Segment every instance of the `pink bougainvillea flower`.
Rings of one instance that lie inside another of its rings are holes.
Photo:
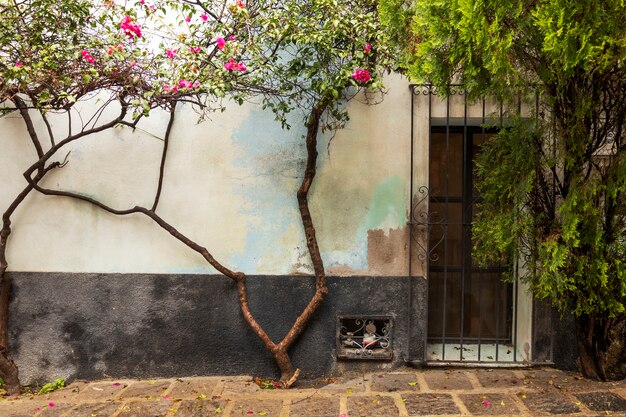
[[[130,16],[126,15],[125,15],[120,24],[120,28],[124,29],[130,25],[132,24],[132,19]]]
[[[237,0],[235,4],[236,7],[241,8],[245,8],[245,6],[241,0]]]
[[[200,83],[199,81],[195,81],[193,84],[193,87],[197,89],[198,88],[200,87]]]
[[[231,35],[230,37],[229,35],[229,40],[235,42],[233,41],[237,41],[236,40],[235,36]]]
[[[141,0],[138,2],[142,5],[146,4],[145,3],[145,0]]]
[[[482,400],[482,404],[485,406],[490,406],[493,404],[489,401],[485,401],[487,400],[483,401]]]
[[[179,92],[177,91],[179,90],[178,86],[173,86],[171,90],[172,92],[173,93]]]
[[[342,417],[346,417],[348,416],[344,413],[343,413],[339,416]]]
[[[208,15],[204,13],[203,12],[200,16],[200,17],[202,20],[202,21],[206,22],[208,19]]]
[[[367,43],[364,47],[364,53],[368,54],[371,50],[371,44]]]
[[[200,47],[193,47],[189,48],[189,50],[190,52],[195,54],[196,53],[200,52],[202,48]]]
[[[120,24],[120,27],[129,38],[138,37],[142,37],[141,26],[133,23],[131,16],[126,15]]]
[[[185,20],[187,23],[191,22],[191,16],[190,18],[189,16],[185,18]]]
[[[23,63],[21,61],[17,61],[17,63],[16,61],[14,65],[15,67],[19,67],[23,66]]]
[[[230,58],[229,62],[228,62],[224,64],[224,68],[229,71],[231,71],[235,69],[235,66],[236,64],[233,58]]]
[[[177,52],[177,49],[167,49],[166,52],[168,58],[173,59],[174,59],[175,56]]]
[[[82,57],[89,63],[94,63],[95,61],[94,57],[85,49],[84,48],[81,52]]]
[[[229,62],[228,62],[224,64],[224,68],[229,71],[234,71],[232,70],[238,71],[242,71],[240,72],[246,71],[247,68],[243,62],[237,62],[233,59],[235,58],[230,58]]]
[[[356,81],[360,83],[366,83],[371,79],[371,75],[367,69],[355,69],[352,75],[352,78]]]
[[[179,85],[183,88],[187,88],[189,89],[193,87],[192,82],[187,80],[181,79],[179,81]]]
[[[135,67],[137,64],[137,62],[135,61],[131,61],[130,63],[130,67]]]
[[[55,405],[55,403],[51,401],[48,403],[49,408],[50,407],[54,407]]]
[[[162,396],[163,399],[169,399],[169,396],[167,395]]]
[[[170,91],[170,87],[169,85],[165,85],[164,84],[163,89],[166,93],[169,93]]]
[[[119,386],[122,385],[118,382],[116,382],[111,385],[115,386]]]
[[[224,38],[220,37],[215,40],[216,45],[219,50],[223,50],[226,44],[226,42]]]

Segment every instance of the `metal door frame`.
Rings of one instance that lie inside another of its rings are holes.
[[[446,113],[445,118],[435,125],[444,126],[447,143],[451,130],[462,131],[464,154],[468,151],[468,133],[478,131],[482,133],[488,133],[484,126],[487,119],[485,98],[481,99],[482,111],[478,124],[474,117],[469,124],[467,92],[462,85],[449,85],[449,95],[441,96],[433,86],[428,84],[411,85],[411,136],[410,199],[409,240],[408,244],[409,256],[409,276],[413,276],[412,266],[414,248],[418,252],[417,257],[426,263],[425,273],[428,275],[430,261],[433,261],[433,248],[430,244],[428,236],[434,227],[443,227],[446,220],[440,221],[434,218],[428,210],[428,204],[430,200],[430,191],[428,185],[420,184],[414,184],[415,96],[424,95],[428,97],[428,120],[429,164],[431,160],[430,149],[431,138],[433,131],[433,97],[441,97],[446,101]],[[513,360],[504,360],[498,357],[500,341],[495,337],[495,359],[487,360],[481,357],[480,348],[483,341],[478,336],[478,360],[464,360],[461,353],[458,359],[445,359],[446,334],[444,329],[442,336],[443,356],[440,362],[444,364],[457,363],[486,364],[497,364],[520,365],[517,354],[518,290],[517,279],[512,285],[511,299],[512,307],[512,320],[511,340],[513,347]],[[463,118],[451,118],[450,107],[450,96],[463,95]],[[499,112],[497,119],[499,127],[503,127],[504,115],[504,106],[500,101]],[[471,187],[472,176],[467,174],[464,167],[464,180],[463,187],[465,193],[468,181]],[[461,318],[460,348],[463,353],[463,322]],[[428,347],[428,330],[424,335],[424,347]],[[467,244],[468,237],[463,227],[463,241]],[[521,99],[518,103],[518,112],[521,112]],[[424,349],[424,361],[428,355]],[[461,314],[465,313],[462,305]],[[466,269],[464,261],[462,268]],[[467,213],[463,213],[464,220]],[[467,159],[464,155],[464,164]],[[492,116],[489,121],[494,121]],[[424,202],[426,207],[424,211]]]

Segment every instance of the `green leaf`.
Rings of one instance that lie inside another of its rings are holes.
[[[64,387],[65,385],[65,381],[63,378],[59,378],[57,379],[56,379],[52,382],[45,384],[38,392],[39,395],[52,392],[56,390],[58,390]]]

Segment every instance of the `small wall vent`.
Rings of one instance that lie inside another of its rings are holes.
[[[392,340],[393,318],[390,316],[339,316],[337,323],[337,346],[338,358],[345,359],[376,360],[391,360],[393,356],[391,345]]]

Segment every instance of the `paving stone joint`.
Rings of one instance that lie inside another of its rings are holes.
[[[547,368],[531,369],[423,369],[404,368],[395,371],[345,375],[337,378],[305,382],[289,390],[261,389],[251,377],[204,377],[140,380],[77,381],[60,390],[42,395],[24,395],[16,397],[0,397],[0,417],[277,417],[344,417],[485,416],[626,416],[626,381],[602,382],[585,380],[579,374]]]

